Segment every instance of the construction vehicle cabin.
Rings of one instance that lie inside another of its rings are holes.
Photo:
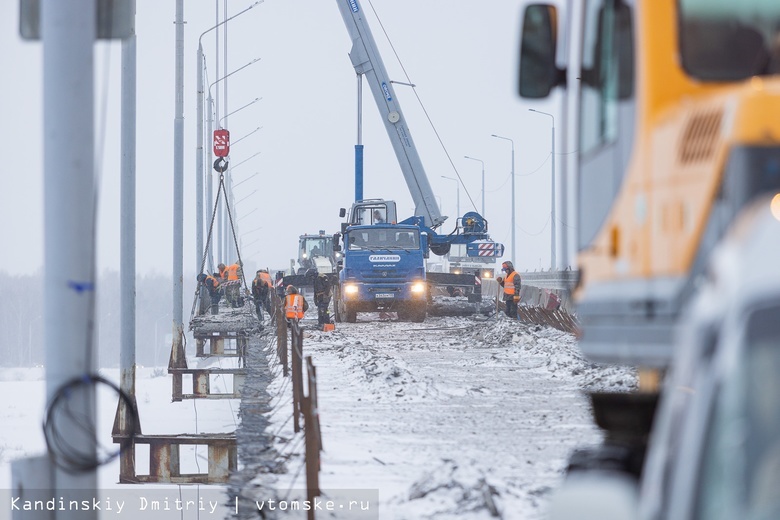
[[[582,350],[594,360],[663,368],[670,358],[674,321],[694,291],[709,253],[742,208],[759,193],[780,191],[780,3],[760,0],[593,0],[573,4],[566,28],[553,5],[536,4],[526,7],[522,23],[519,92],[526,100],[547,98],[556,86],[564,87],[567,106],[574,107],[564,125],[578,124],[578,142],[567,143],[567,148],[578,152],[569,190],[576,192],[576,239],[581,280],[575,296],[582,325]],[[566,69],[557,67],[556,56],[565,56]],[[558,43],[570,44],[558,53]]]
[[[576,200],[576,240],[580,280],[574,296],[581,323],[580,346],[586,356],[595,362],[620,363],[639,367],[641,393],[591,393],[594,415],[606,434],[605,446],[571,458],[570,467],[622,466],[639,476],[662,379],[671,361],[675,326],[699,287],[708,258],[730,224],[759,195],[780,193],[780,3],[761,0],[593,0],[569,3],[565,27],[554,5],[529,4],[523,12],[518,88],[525,100],[546,99],[558,85],[564,88],[564,124],[577,139],[563,145],[577,154],[567,178]]]
[[[299,237],[298,258],[298,274],[305,274],[309,269],[313,269],[320,273],[335,273],[337,264],[340,259],[342,253],[333,249],[333,235],[326,235],[324,230],[320,230],[318,235],[302,235]]]

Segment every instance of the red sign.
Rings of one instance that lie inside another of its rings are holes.
[[[213,148],[215,156],[220,157],[228,157],[230,148],[229,141],[229,131],[225,129],[218,129],[213,132]]]

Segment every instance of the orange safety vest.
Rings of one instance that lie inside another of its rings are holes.
[[[508,274],[504,281],[504,295],[514,295],[516,291],[515,288],[515,284],[514,279],[519,274],[515,271],[511,272],[513,273]]]
[[[214,288],[212,289],[217,289],[219,285],[219,281],[211,275],[207,275],[206,278],[207,285],[209,285]]]
[[[269,287],[273,287],[273,282],[271,277],[269,273],[261,272],[259,275],[261,280]]]
[[[304,316],[303,304],[304,300],[303,296],[300,294],[290,294],[286,296],[285,303],[285,310],[286,318],[291,319],[293,318],[302,319]]]
[[[230,280],[239,280],[238,272],[239,268],[240,268],[238,264],[233,264],[227,267],[227,279]]]

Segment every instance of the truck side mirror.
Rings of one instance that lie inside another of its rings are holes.
[[[340,208],[339,212],[339,216],[340,218],[344,218],[346,214],[346,209],[344,208]]]
[[[565,73],[556,66],[556,37],[559,33],[557,25],[558,16],[556,7],[548,4],[531,4],[526,7],[523,15],[518,84],[518,92],[521,97],[535,99],[546,98],[550,93],[553,87],[565,83]]]
[[[343,234],[345,233],[348,226],[348,223],[344,222],[345,223],[341,223],[341,233]]]
[[[340,235],[339,233],[335,233],[334,235],[333,233],[333,250],[334,252],[338,252],[342,250],[342,248],[340,244]]]

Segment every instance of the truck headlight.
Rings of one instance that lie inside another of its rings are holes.
[[[419,281],[418,282],[414,282],[411,287],[411,292],[414,294],[424,294],[426,286],[427,285],[423,282]]]
[[[343,290],[344,294],[348,296],[352,296],[357,295],[359,290],[358,285],[353,283],[348,283],[350,284],[345,284]]]
[[[484,270],[482,273],[482,278],[489,279],[493,277],[493,273],[492,270]]]

